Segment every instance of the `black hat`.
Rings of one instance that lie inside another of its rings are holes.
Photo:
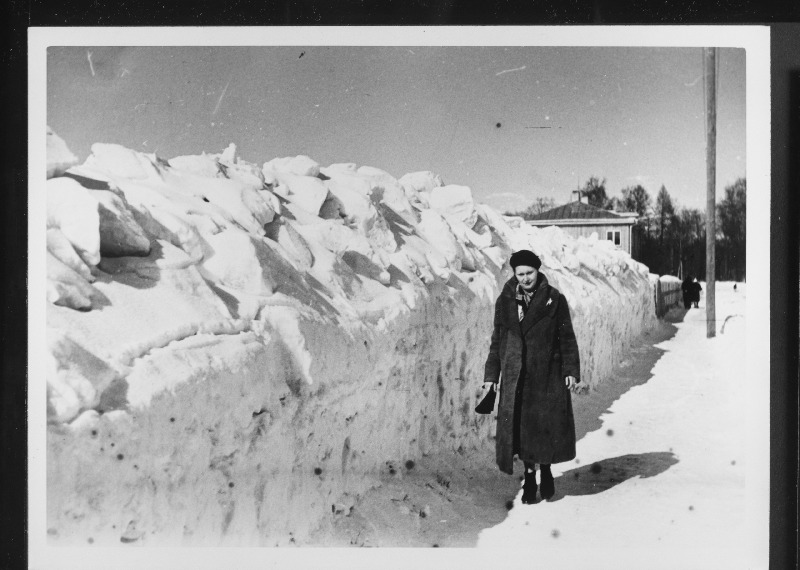
[[[512,268],[516,268],[517,266],[524,265],[532,267],[538,270],[541,265],[541,261],[536,254],[529,250],[521,250],[512,254],[509,262]]]

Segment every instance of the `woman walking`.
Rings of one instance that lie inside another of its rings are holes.
[[[495,305],[494,326],[489,353],[485,366],[484,389],[498,383],[502,372],[497,419],[496,444],[496,461],[501,471],[512,475],[514,454],[523,461],[525,468],[522,502],[529,505],[535,502],[538,488],[535,476],[537,466],[541,467],[541,498],[550,499],[555,493],[554,479],[550,469],[551,464],[573,460],[576,455],[576,440],[571,399],[571,391],[580,380],[579,352],[566,299],[539,271],[542,261],[530,250],[521,250],[511,255],[510,262],[515,274],[505,285]]]

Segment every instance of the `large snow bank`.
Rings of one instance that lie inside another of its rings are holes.
[[[647,269],[605,241],[572,239],[557,228],[535,229],[474,202],[468,186],[446,186],[433,172],[410,173],[399,180],[377,168],[342,163],[323,168],[306,156],[271,159],[260,167],[240,159],[233,144],[221,153],[163,159],[110,144],[95,144],[87,161],[47,181],[48,215],[48,527],[53,540],[105,543],[273,545],[306,535],[326,516],[345,516],[356,498],[401,461],[438,451],[483,446],[494,431],[493,419],[473,414],[490,336],[494,301],[510,271],[505,263],[511,251],[527,246],[541,255],[544,273],[569,299],[581,352],[584,381],[594,386],[606,376],[626,344],[650,324],[654,314]]]

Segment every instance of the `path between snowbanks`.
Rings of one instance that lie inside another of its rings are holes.
[[[492,421],[472,413],[486,355],[494,300],[509,273],[505,261],[510,251],[529,246],[542,257],[544,273],[569,299],[581,351],[584,380],[594,386],[603,380],[628,343],[653,323],[653,304],[647,269],[604,241],[571,239],[556,228],[535,229],[474,203],[468,187],[448,185],[431,172],[417,172],[398,179],[376,168],[344,164],[322,167],[306,156],[273,159],[260,167],[239,159],[233,145],[221,153],[163,159],[109,144],[94,144],[89,158],[81,166],[54,133],[47,133],[52,150],[46,186],[48,213],[48,362],[47,509],[49,536],[55,543],[276,545],[303,539],[327,517],[346,516],[357,498],[405,461],[440,452],[477,449],[491,436]]]
[[[491,442],[482,450],[439,453],[385,476],[382,486],[365,493],[350,517],[334,519],[311,537],[312,542],[329,546],[477,547],[502,551],[511,567],[528,567],[532,556],[548,568],[749,568],[752,537],[745,534],[746,516],[744,493],[747,458],[745,448],[745,323],[746,285],[734,294],[731,283],[717,283],[718,337],[706,340],[705,309],[674,309],[666,319],[640,337],[613,369],[614,382],[606,382],[588,396],[574,399],[578,440],[576,461],[555,465],[557,495],[550,501],[521,505],[521,468],[513,478],[496,470]],[[479,551],[469,556],[478,561],[485,555]]]

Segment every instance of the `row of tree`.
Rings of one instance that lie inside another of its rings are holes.
[[[578,190],[590,205],[619,212],[637,212],[638,218],[634,231],[638,234],[639,248],[635,255],[636,259],[648,266],[653,274],[692,275],[701,280],[706,277],[706,218],[704,210],[683,207],[673,200],[663,184],[654,201],[643,186],[638,185],[622,188],[619,197],[608,197],[606,189],[606,180],[593,176]],[[743,281],[745,277],[746,255],[746,178],[740,178],[724,189],[724,198],[717,204],[716,217],[716,275],[719,280]],[[513,214],[528,219],[555,206],[556,202],[551,198],[537,198],[527,209]]]

